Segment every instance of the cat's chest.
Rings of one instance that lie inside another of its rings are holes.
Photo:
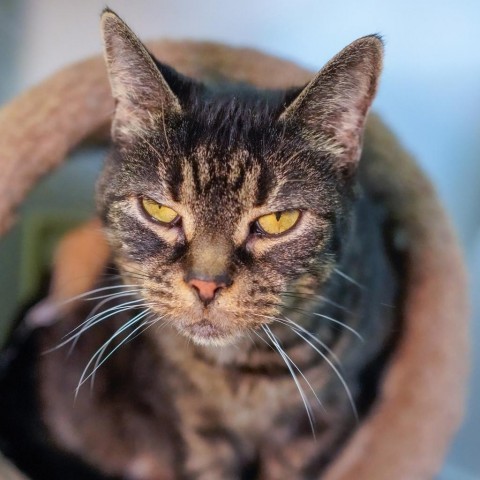
[[[189,352],[182,352],[179,347],[170,358],[173,366],[171,380],[176,406],[181,416],[186,422],[209,427],[221,425],[230,429],[243,437],[259,441],[270,436],[274,427],[278,433],[277,438],[288,435],[288,431],[284,431],[284,425],[291,425],[291,419],[297,417],[302,420],[307,420],[305,407],[297,385],[288,369],[280,369],[267,372],[259,368],[245,369],[216,364],[197,357]],[[325,381],[324,370],[319,365],[311,367],[305,372],[312,384],[319,388]],[[302,387],[306,401],[314,411],[320,407],[311,389],[305,383]],[[282,418],[288,418],[289,422],[283,422]]]
[[[281,418],[292,418],[293,413],[305,413],[300,408],[301,400],[292,378],[269,378],[264,376],[240,374],[228,371],[218,372],[206,371],[202,368],[192,370],[192,374],[196,375],[194,382],[194,389],[185,391],[177,396],[177,406],[181,411],[181,415],[187,422],[213,429],[217,427],[226,428],[232,432],[240,441],[245,441],[251,444],[260,444],[266,439],[274,435],[279,441],[281,436],[286,441],[289,436],[290,427],[287,422],[282,422]]]

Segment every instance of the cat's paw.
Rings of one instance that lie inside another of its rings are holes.
[[[33,329],[41,327],[49,326],[55,322],[59,315],[59,311],[58,304],[51,301],[48,297],[33,306],[27,313],[25,317],[25,323],[27,327]]]
[[[127,469],[127,472],[124,476],[124,480],[175,480],[177,477],[174,470],[158,462],[153,455],[141,455],[133,460]]]

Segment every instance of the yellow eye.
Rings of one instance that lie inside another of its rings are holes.
[[[257,223],[261,230],[265,233],[272,235],[278,235],[283,233],[291,229],[297,222],[300,216],[300,212],[297,210],[288,210],[281,212],[277,212],[265,215],[257,219]]]
[[[154,219],[162,223],[170,224],[179,218],[179,216],[176,211],[166,206],[160,204],[152,200],[144,197],[141,201],[144,211],[150,216]]]

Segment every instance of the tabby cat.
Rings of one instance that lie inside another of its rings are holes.
[[[383,56],[382,40],[376,35],[360,38],[341,51],[305,86],[282,91],[258,89],[223,79],[202,84],[155,60],[125,23],[109,9],[102,16],[106,63],[116,107],[112,127],[113,144],[97,187],[98,210],[112,253],[111,262],[88,297],[98,303],[77,302],[71,312],[41,333],[43,349],[64,345],[41,357],[39,376],[43,420],[56,444],[106,475],[138,480],[317,479],[367,412],[380,377],[383,356],[396,324],[394,304],[398,295],[397,276],[388,251],[388,220],[382,207],[364,190],[359,165],[364,124],[377,87]]]

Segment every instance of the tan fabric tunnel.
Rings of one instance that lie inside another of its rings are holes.
[[[379,394],[372,409],[323,476],[324,480],[431,479],[440,469],[448,446],[462,419],[468,363],[468,315],[466,275],[456,237],[431,185],[412,159],[402,149],[378,118],[371,114],[366,132],[364,152],[374,160],[361,164],[369,191],[387,205],[402,237],[406,255],[402,332],[386,370]],[[38,179],[63,162],[70,151],[90,136],[106,138],[113,105],[103,61],[99,56],[65,68],[0,109],[0,234],[5,233],[14,221],[15,210]],[[151,50],[159,59],[196,78],[229,78],[267,88],[282,88],[307,83],[312,73],[289,62],[248,49],[239,49],[208,43],[159,41],[148,44]],[[0,479],[11,480],[25,478],[0,456]]]

